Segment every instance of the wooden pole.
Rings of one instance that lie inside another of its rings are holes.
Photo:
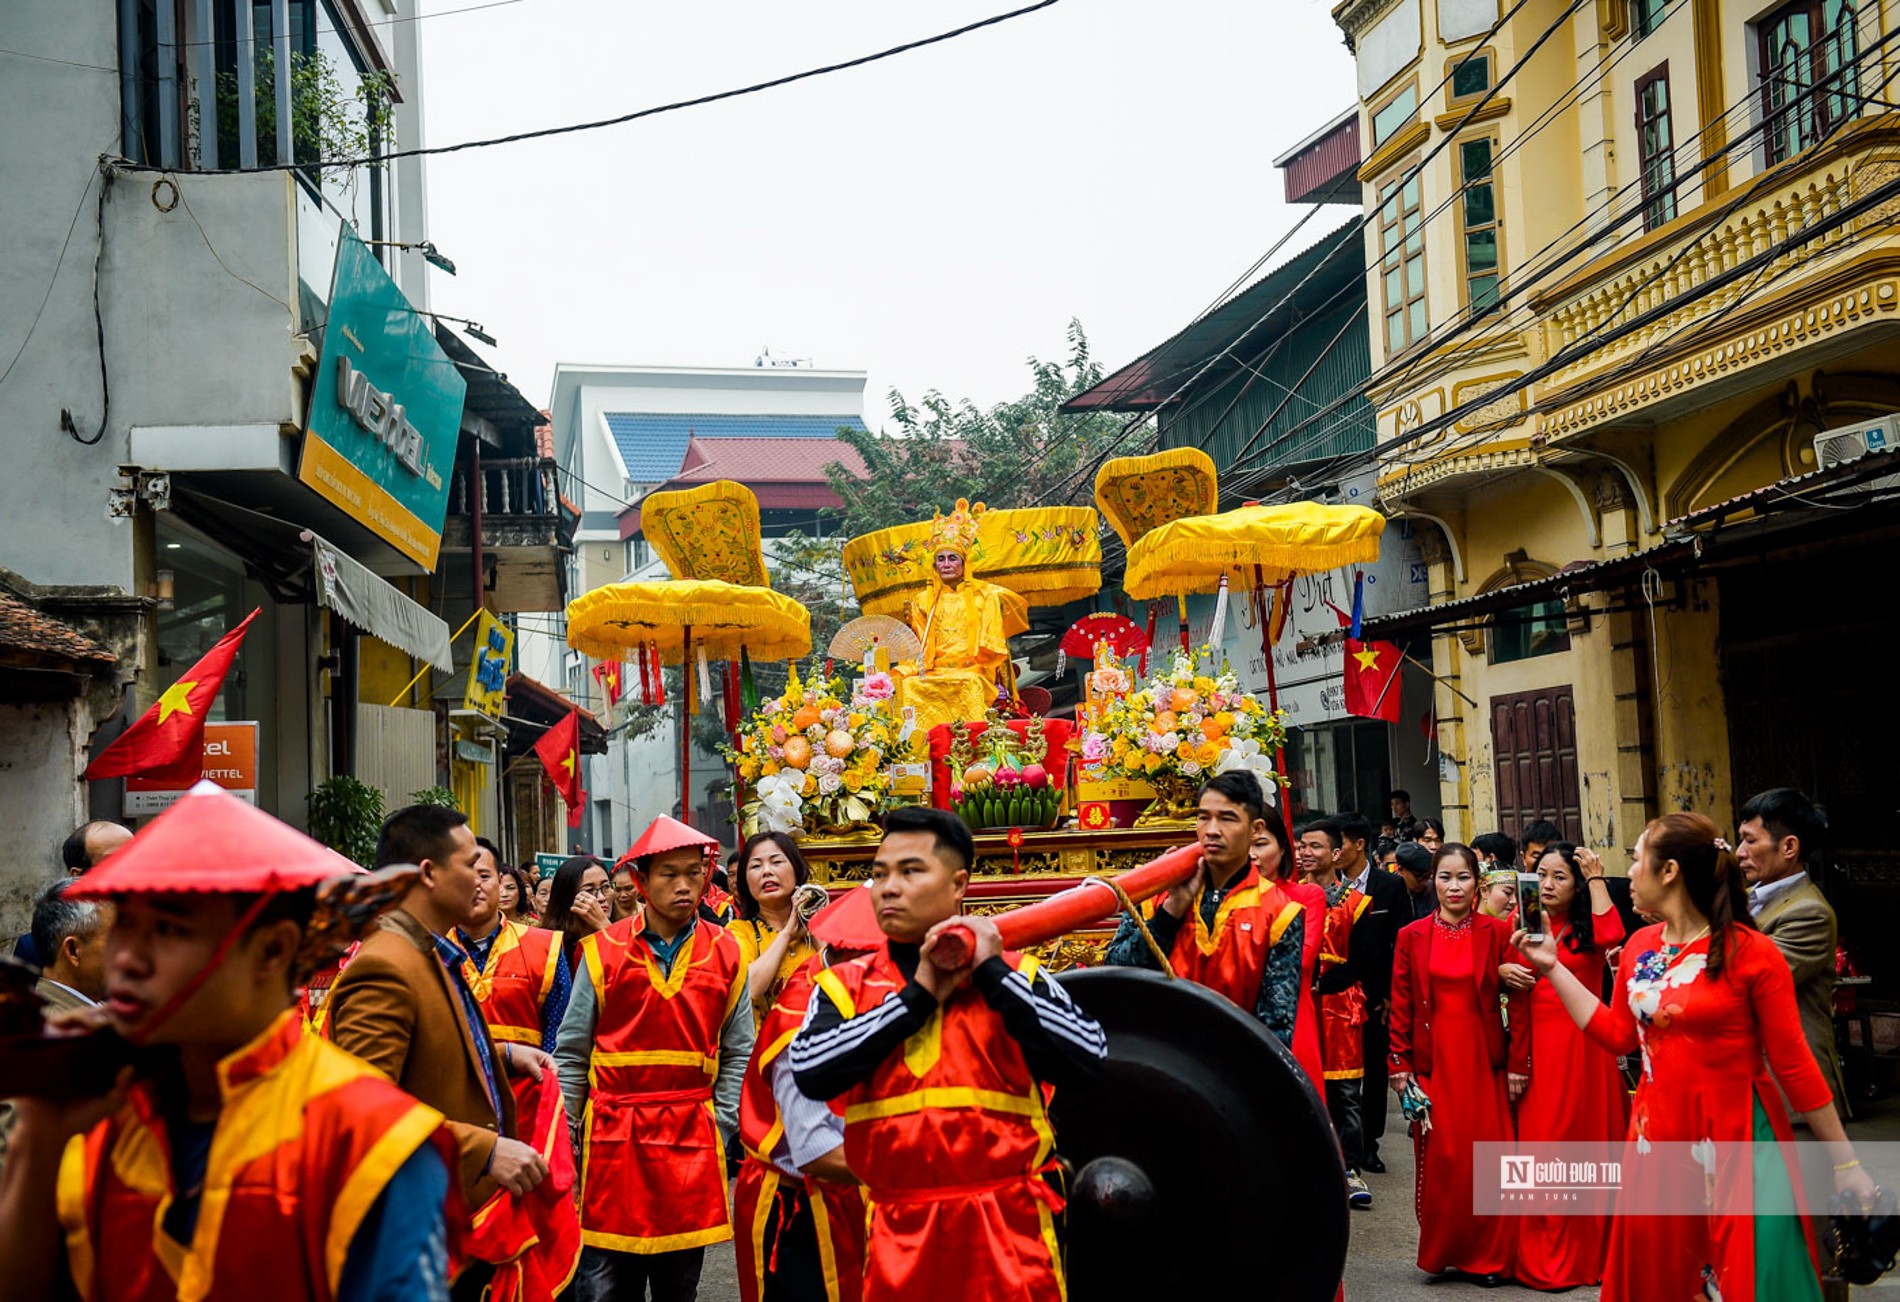
[[[690,794],[690,757],[692,720],[694,711],[695,674],[692,659],[692,627],[687,625],[684,630],[683,671],[684,685],[681,748],[682,820],[689,828],[694,825]]]
[[[1278,715],[1277,676],[1274,662],[1271,629],[1273,609],[1272,604],[1267,596],[1262,568],[1256,564],[1254,570],[1256,583],[1255,595],[1258,602],[1263,652],[1268,680],[1270,708]],[[1290,787],[1283,781],[1278,796],[1289,848],[1296,842],[1290,804]],[[1275,772],[1284,780],[1287,774],[1283,743],[1275,748]]]

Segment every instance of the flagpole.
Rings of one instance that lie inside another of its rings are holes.
[[[1255,586],[1254,595],[1259,605],[1263,655],[1266,663],[1270,708],[1277,717],[1279,710],[1277,687],[1277,675],[1273,656],[1271,630],[1272,610],[1265,586],[1263,567],[1254,565]],[[1276,774],[1281,778],[1281,788],[1278,795],[1289,848],[1295,843],[1295,837],[1291,809],[1283,742],[1275,748]],[[1282,870],[1290,872],[1292,866],[1286,865]]]
[[[1474,708],[1481,708],[1479,703],[1446,679],[1441,677],[1428,667],[1409,654],[1402,652],[1402,658],[1417,667],[1435,682],[1446,687]]]
[[[690,755],[692,718],[694,711],[694,667],[692,661],[692,628],[689,624],[684,629],[682,668],[685,686],[683,701],[681,755],[682,791],[682,821],[689,827],[693,827],[693,813],[690,802]]]
[[[424,666],[396,695],[389,703],[390,707],[398,706],[420,680],[429,673],[433,667],[425,662]],[[482,608],[478,608],[451,637],[451,644],[463,634],[484,612]]]

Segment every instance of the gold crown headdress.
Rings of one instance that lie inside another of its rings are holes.
[[[959,498],[951,515],[945,517],[939,509],[931,524],[930,541],[932,555],[947,551],[966,556],[975,546],[980,521],[987,508],[980,502],[973,505],[966,499]]]

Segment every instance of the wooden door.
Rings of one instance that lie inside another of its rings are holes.
[[[1574,695],[1568,685],[1493,697],[1491,708],[1498,816],[1502,831],[1520,840],[1524,829],[1541,819],[1559,825],[1567,839],[1581,840],[1580,786],[1577,761]]]

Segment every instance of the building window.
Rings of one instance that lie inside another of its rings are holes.
[[[1489,636],[1488,661],[1492,664],[1504,664],[1569,650],[1570,644],[1563,603],[1556,599],[1501,612],[1495,619]]]
[[[1495,140],[1487,138],[1459,142],[1458,151],[1462,197],[1462,228],[1466,304],[1473,313],[1485,311],[1498,301],[1499,263],[1498,217],[1493,161]]]
[[[1415,174],[1401,182],[1393,179],[1381,188],[1382,205],[1379,216],[1382,254],[1381,261],[1387,356],[1395,355],[1426,335],[1425,262],[1421,205],[1421,182]]]
[[[1482,95],[1493,86],[1493,54],[1489,49],[1476,52],[1454,64],[1450,72],[1450,98],[1453,103]]]
[[[1631,0],[1630,8],[1632,29],[1635,37],[1640,39],[1653,33],[1664,19],[1668,0]]]
[[[1640,173],[1642,178],[1645,230],[1654,230],[1674,219],[1677,214],[1673,152],[1674,148],[1667,67],[1666,63],[1637,81],[1635,87],[1637,136]]]
[[[1415,119],[1418,107],[1416,83],[1408,85],[1379,108],[1374,111],[1372,117],[1373,145],[1375,149],[1399,129]]]
[[[1779,162],[1815,144],[1854,116],[1861,99],[1858,89],[1856,7],[1850,0],[1796,0],[1757,24],[1763,115],[1769,165]]]

